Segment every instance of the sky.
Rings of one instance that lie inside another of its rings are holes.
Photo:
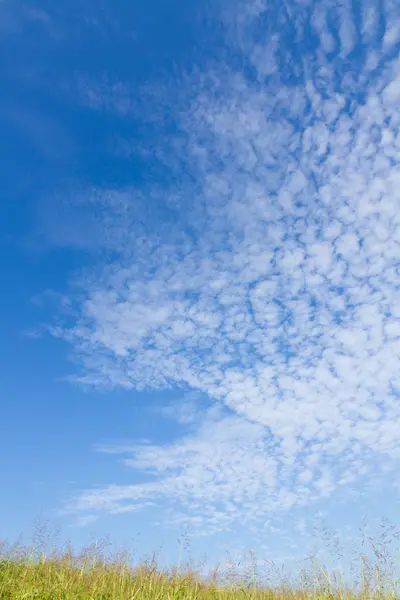
[[[192,556],[212,564],[253,549],[258,558],[292,563],[314,546],[317,523],[326,522],[348,552],[366,515],[370,532],[379,534],[382,516],[397,525],[399,500],[400,422],[400,4],[395,0],[168,0],[78,0],[42,1],[0,0],[0,223],[2,295],[0,462],[2,478],[1,537],[13,539],[29,531],[38,516],[59,524],[76,547],[107,534],[117,543],[130,541],[142,555],[162,547],[166,561],[178,559],[183,534],[190,540]]]

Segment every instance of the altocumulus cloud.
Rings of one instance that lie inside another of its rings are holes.
[[[154,150],[176,176],[163,192],[173,208],[184,213],[184,227],[175,222],[143,239],[132,226],[130,202],[146,204],[134,190],[100,190],[95,196],[104,208],[108,237],[121,252],[119,258],[88,284],[74,326],[60,333],[72,344],[83,371],[75,378],[84,384],[138,389],[175,387],[207,394],[212,406],[199,412],[187,436],[168,446],[145,444],[101,449],[127,456],[124,463],[153,477],[150,482],[85,490],[70,505],[70,510],[115,513],[139,509],[161,500],[175,502],[169,518],[171,523],[189,523],[204,534],[228,528],[236,521],[255,524],[276,511],[309,505],[335,494],[347,494],[365,478],[373,482],[400,458],[398,427],[400,420],[400,290],[399,286],[400,216],[400,68],[399,51],[400,14],[398,2],[288,1],[278,5],[261,1],[238,4],[224,16],[225,43],[246,67],[241,70],[225,61],[182,78],[178,103],[169,88],[152,88],[173,116],[177,132]],[[148,201],[161,197],[159,188],[146,190]],[[118,219],[112,222],[116,204]]]

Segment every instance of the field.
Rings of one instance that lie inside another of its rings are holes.
[[[18,542],[12,545],[2,542],[0,549],[0,600],[217,600],[262,599],[281,600],[359,599],[363,600],[400,598],[396,574],[396,552],[391,544],[399,537],[387,526],[378,540],[367,539],[362,542],[363,551],[355,562],[358,572],[353,571],[352,584],[345,583],[345,578],[335,571],[331,573],[311,555],[307,566],[291,579],[273,566],[273,561],[264,561],[270,566],[269,575],[263,578],[259,575],[257,567],[261,562],[256,560],[246,576],[238,576],[233,566],[224,576],[217,569],[206,578],[200,576],[200,568],[196,569],[191,562],[168,571],[157,568],[155,556],[134,566],[129,553],[125,551],[107,555],[100,545],[92,546],[77,555],[69,546],[63,549],[45,549],[42,532],[37,536],[31,546],[25,547]]]

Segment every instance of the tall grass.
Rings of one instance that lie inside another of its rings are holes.
[[[362,551],[356,560],[359,570],[353,579],[352,586],[345,582],[344,575],[331,572],[312,555],[308,558],[308,567],[301,570],[295,579],[290,579],[270,561],[266,561],[269,567],[269,574],[262,580],[258,572],[259,563],[252,554],[248,574],[239,576],[233,565],[223,576],[217,569],[206,578],[200,576],[200,566],[196,567],[190,562],[168,570],[158,568],[155,556],[132,567],[132,557],[127,550],[105,554],[106,540],[101,544],[95,544],[75,554],[69,544],[61,550],[47,548],[43,529],[38,531],[32,545],[25,547],[19,541],[11,546],[5,543],[0,544],[0,600],[227,600],[352,600],[391,599],[400,598],[395,572],[395,564],[391,544],[396,537],[389,525],[377,541],[363,537],[361,545]]]

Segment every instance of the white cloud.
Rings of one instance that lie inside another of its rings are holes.
[[[336,42],[327,25],[327,19],[329,6],[325,3],[316,3],[314,7],[311,19],[311,24],[315,30],[320,40],[324,53],[330,53],[334,51],[336,46]]]
[[[98,515],[93,515],[87,514],[89,515],[85,515],[79,516],[77,517],[73,526],[82,528],[87,527],[92,524],[96,522],[99,518]]]
[[[379,10],[378,3],[375,1],[368,2],[364,2],[362,5],[362,26],[361,30],[365,41],[367,43],[375,42],[378,36],[379,22],[380,11]]]
[[[83,367],[79,381],[90,384],[146,388],[184,387],[206,394],[221,410],[205,414],[196,431],[169,446],[133,445],[124,464],[154,475],[152,482],[87,491],[78,498],[75,509],[115,512],[159,498],[181,502],[183,513],[171,513],[171,522],[181,522],[189,505],[196,513],[196,524],[202,532],[225,529],[236,519],[246,522],[278,510],[310,504],[361,482],[363,475],[373,478],[389,455],[396,461],[400,456],[396,425],[400,418],[400,407],[394,391],[399,389],[400,355],[398,300],[398,250],[400,243],[400,194],[398,80],[400,63],[394,59],[370,82],[363,67],[355,66],[350,78],[334,81],[334,65],[327,63],[322,52],[318,66],[306,54],[302,81],[297,84],[279,81],[263,87],[234,72],[214,70],[209,78],[196,75],[190,81],[191,103],[179,121],[185,158],[196,183],[178,190],[190,207],[184,214],[184,224],[191,227],[193,238],[183,235],[173,223],[166,243],[157,231],[149,237],[152,247],[141,252],[131,229],[128,237],[121,219],[109,235],[129,242],[123,268],[117,261],[106,268],[101,278],[89,286],[78,320],[68,334]],[[357,22],[348,4],[339,6],[339,62],[350,54],[356,43]],[[311,23],[318,31],[324,51],[333,49],[326,21],[328,2],[312,11]],[[239,19],[243,33],[266,7],[254,4]],[[377,9],[362,10],[364,34],[372,35]],[[264,76],[264,62],[252,62]],[[244,52],[253,44],[247,36]],[[361,89],[364,101],[353,95]]]
[[[352,3],[347,0],[343,0],[338,3],[339,21],[339,32],[341,48],[341,53],[342,57],[347,57],[349,53],[353,50],[356,42],[356,29],[354,15],[352,9]]]

